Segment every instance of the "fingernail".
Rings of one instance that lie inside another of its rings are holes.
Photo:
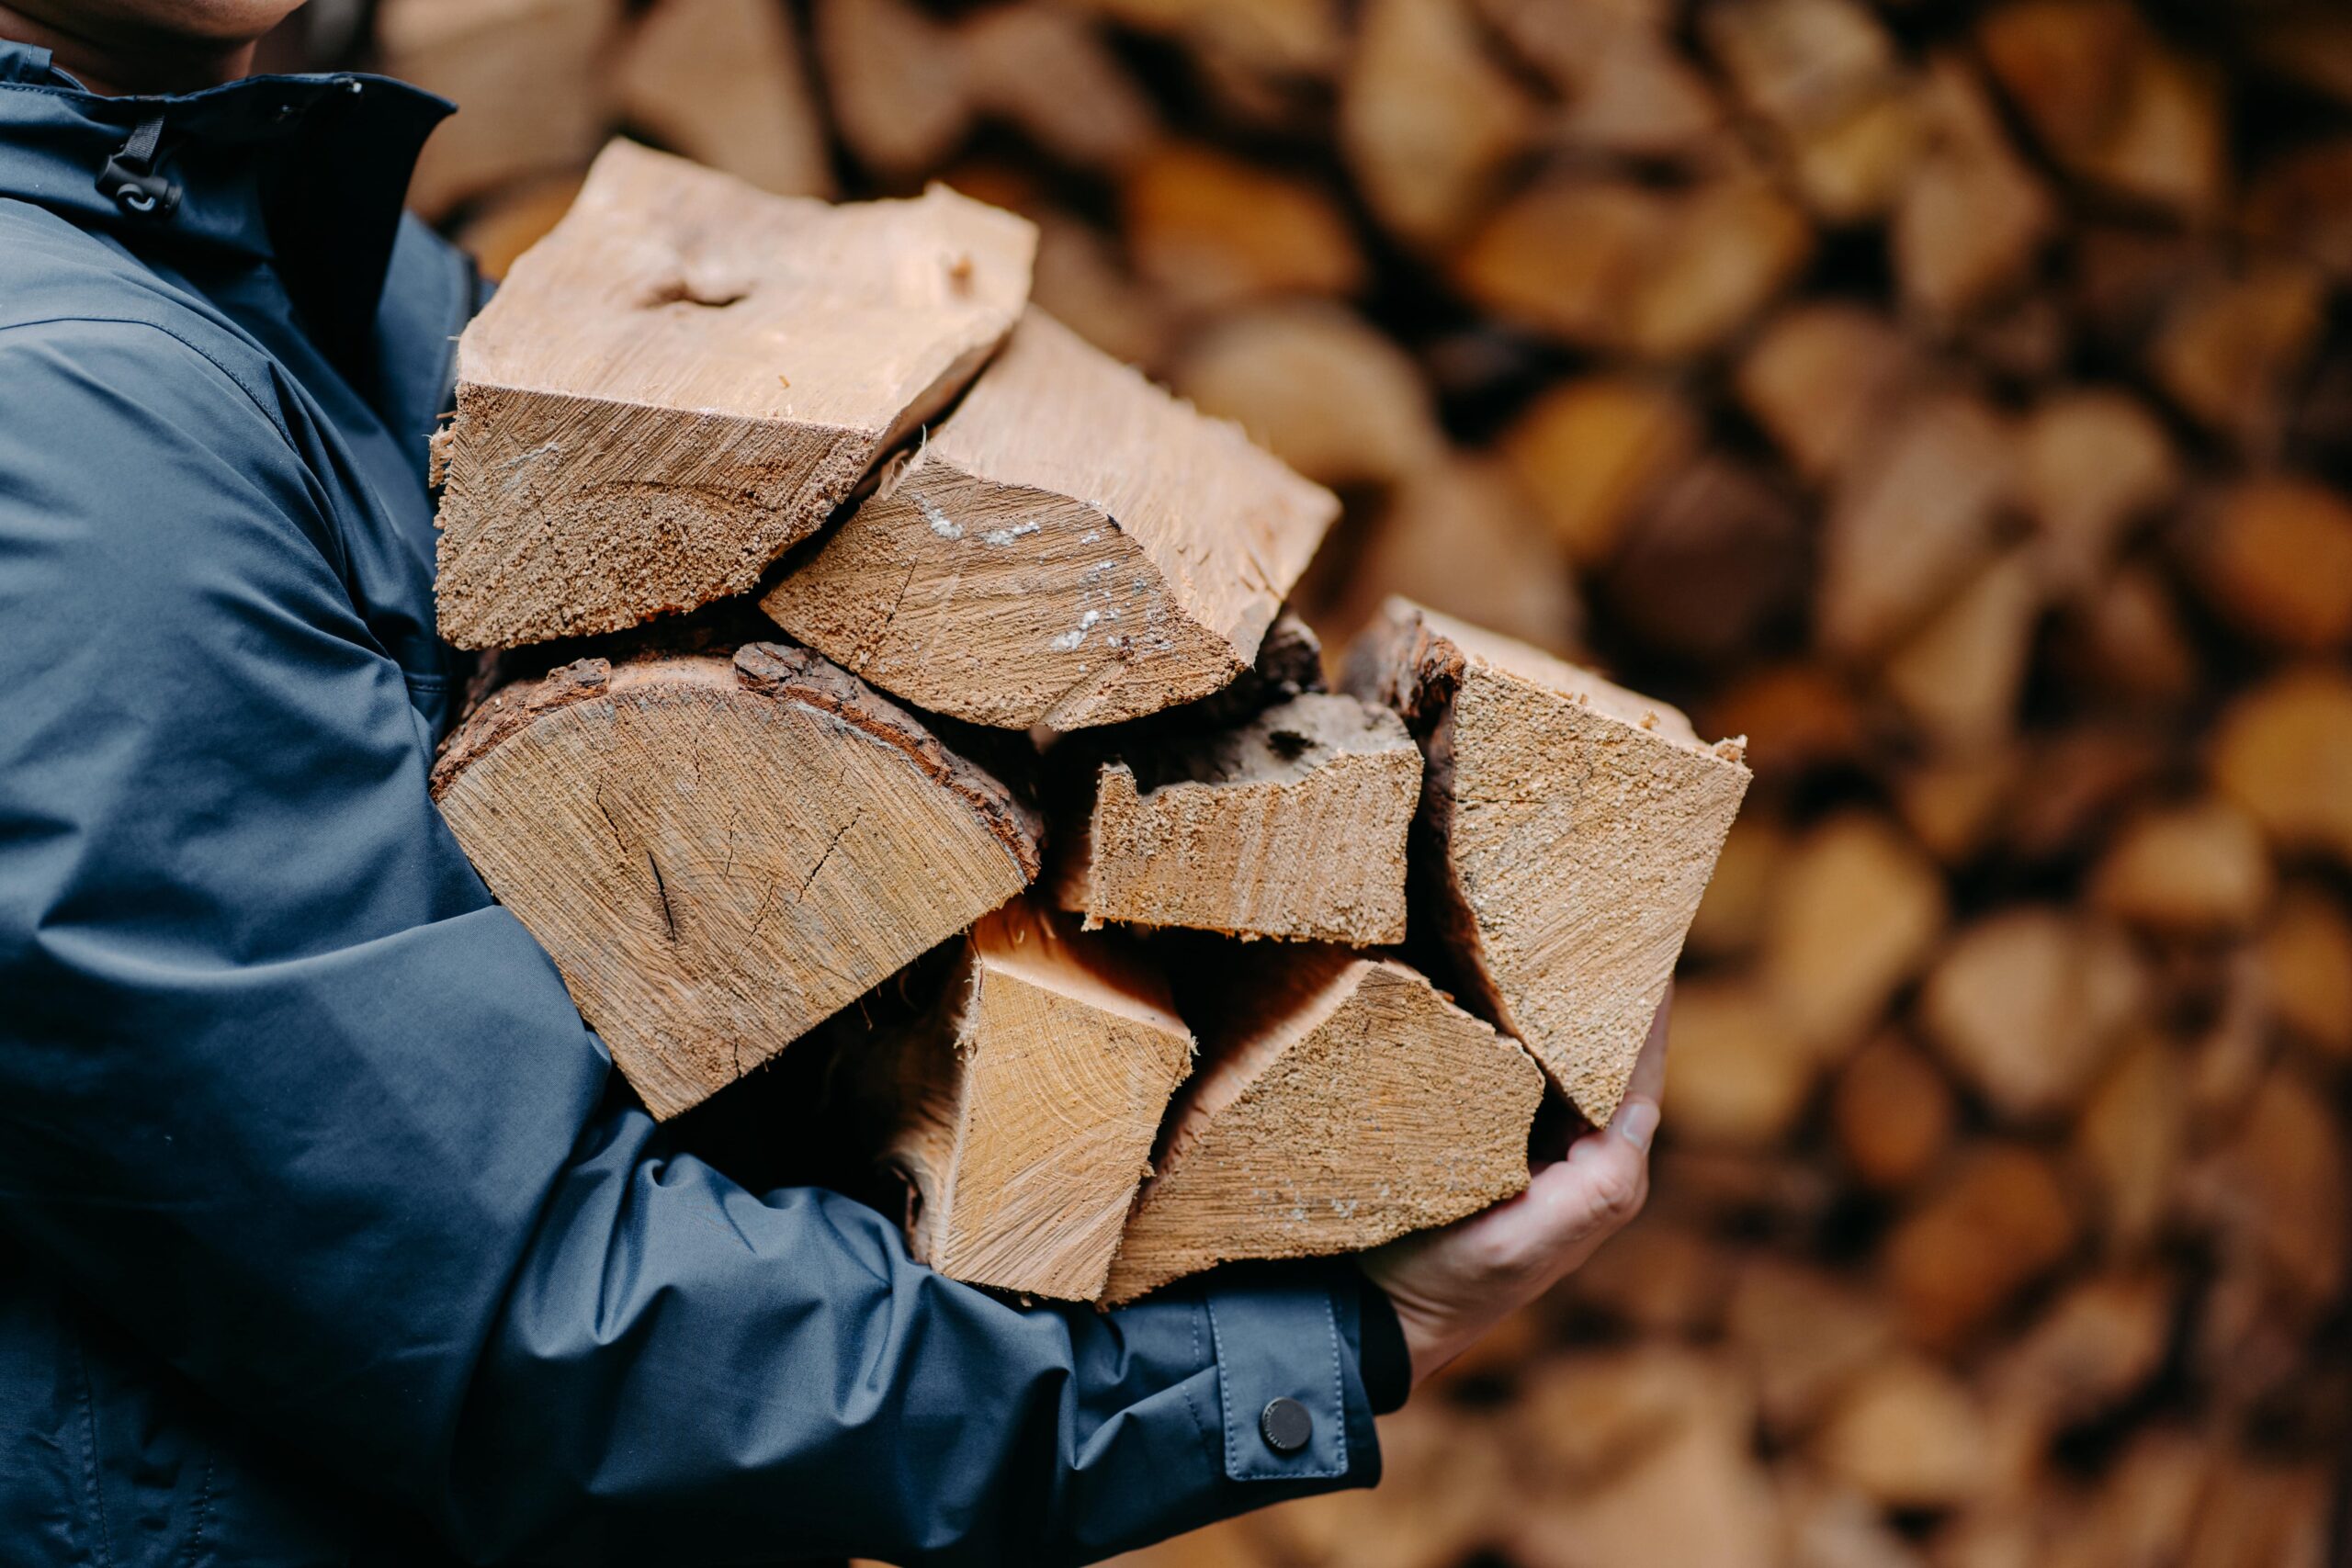
[[[1660,1120],[1660,1110],[1657,1103],[1646,1099],[1628,1099],[1621,1109],[1616,1121],[1619,1134],[1637,1149],[1647,1153]]]

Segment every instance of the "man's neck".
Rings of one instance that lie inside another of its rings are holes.
[[[107,96],[164,94],[192,91],[235,80],[250,73],[255,47],[253,41],[210,44],[184,38],[79,30],[68,25],[37,19],[0,2],[0,41],[19,42],[51,50],[55,66],[72,74],[91,91]]]

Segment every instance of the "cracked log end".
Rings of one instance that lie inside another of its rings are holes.
[[[1219,947],[1182,985],[1180,1001],[1202,1038],[1203,1065],[1173,1110],[1157,1165],[1130,1218],[1104,1292],[1105,1304],[1117,1304],[1223,1261],[1351,1253],[1476,1212],[1523,1190],[1528,1179],[1527,1141],[1543,1089],[1542,1074],[1517,1043],[1455,1007],[1411,968],[1329,948]]]
[[[1420,743],[1426,765],[1415,846],[1417,913],[1441,937],[1467,1004],[1527,1045],[1554,1083],[1595,1126],[1613,1114],[1751,774],[1727,748],[1702,743],[1682,714],[1540,651],[1395,598],[1351,650],[1345,685],[1357,694],[1396,709]]]
[[[907,1182],[910,1250],[941,1273],[969,1282],[1056,1299],[1085,1301],[1099,1295],[1170,1097],[1192,1067],[1193,1042],[1159,974],[1138,946],[1117,933],[1085,934],[1034,899],[1022,898],[983,919],[967,936],[940,1005],[929,1015],[859,1050],[854,1060],[861,1098],[878,1102],[889,1132],[886,1158]]]
[[[441,811],[487,884],[553,955],[581,1011],[657,1117],[676,1115],[765,1059],[912,959],[1017,894],[1037,871],[1036,821],[998,780],[943,746],[906,713],[808,650],[751,643],[727,655],[654,654],[618,664],[590,658],[500,691],[478,706],[446,744],[433,779]]]

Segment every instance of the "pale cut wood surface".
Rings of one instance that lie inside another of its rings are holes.
[[[1421,810],[1431,919],[1475,1009],[1525,1043],[1555,1084],[1597,1126],[1613,1114],[1749,779],[1738,741],[1702,745],[1684,716],[1549,656],[1396,599],[1351,652],[1347,688],[1400,711],[1427,757]]]
[[[889,1042],[866,1048],[886,1076],[897,1112],[888,1157],[910,1184],[909,1241],[913,1255],[942,1273],[965,1281],[1058,1299],[1090,1300],[1100,1294],[1169,1099],[1192,1068],[1193,1042],[1158,971],[1129,940],[1114,932],[1088,934],[1032,899],[1019,898],[981,919],[967,935],[940,1008]]]
[[[878,459],[962,389],[1014,323],[1025,299],[1035,231],[1025,221],[934,187],[919,199],[838,205],[768,195],[729,176],[621,141],[600,155],[573,209],[548,237],[516,262],[503,289],[460,339],[457,419],[435,441],[443,478],[438,594],[442,634],[461,647],[484,648],[608,631],[749,591],[785,548],[815,530]]]
[[[833,185],[825,133],[812,99],[810,82],[789,12],[771,0],[660,0],[634,31],[616,70],[616,89],[625,116],[684,154],[777,195],[830,197]]]
[[[463,111],[435,130],[418,158],[407,192],[407,204],[428,219],[438,219],[465,201],[522,176],[576,168],[590,157],[604,134],[611,97],[603,67],[621,18],[621,0],[384,0],[376,17],[381,70],[460,104]]]
[[[1476,1212],[1525,1188],[1527,1135],[1542,1094],[1542,1076],[1517,1043],[1451,1004],[1420,976],[1399,964],[1320,948],[1220,950],[1179,997],[1203,1042],[1203,1065],[1171,1112],[1156,1167],[1128,1223],[1102,1299],[1114,1305],[1222,1261],[1351,1252]]]
[[[879,488],[762,598],[762,607],[791,634],[895,694],[933,711],[994,727],[1072,729],[1133,718],[1217,691],[1251,664],[1262,636],[1337,512],[1337,500],[1249,444],[1237,428],[1200,416],[1034,309],[967,399]]]
[[[1309,693],[1290,698],[1233,729],[1179,739],[1101,765],[1089,813],[1055,882],[1062,908],[1085,914],[1089,927],[1106,921],[1195,928],[1240,936],[1318,940],[1363,947],[1402,942],[1406,933],[1406,853],[1423,768],[1419,751],[1396,715],[1348,695]]]
[[[993,777],[941,747],[912,717],[807,650],[752,642],[731,656],[660,655],[619,664],[591,658],[501,691],[475,710],[445,746],[432,784],[444,817],[491,888],[551,953],[580,1009],[656,1116],[675,1115],[754,1066],[921,953],[1020,891],[1038,870],[1036,824]]]

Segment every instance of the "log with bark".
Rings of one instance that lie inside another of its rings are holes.
[[[657,1115],[671,1116],[698,1102],[1024,887],[1039,870],[1039,825],[995,776],[944,746],[913,716],[808,650],[754,642],[720,653],[649,654],[618,663],[593,657],[502,689],[475,709],[444,746],[432,783],[442,814],[491,888],[548,950],[585,1018],[612,1049],[616,1065]]]

